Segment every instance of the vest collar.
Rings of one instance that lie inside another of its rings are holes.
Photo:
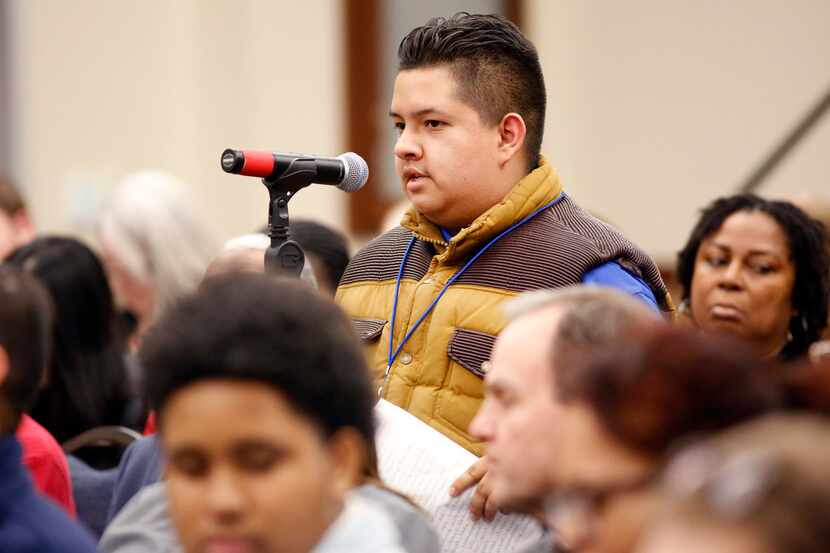
[[[438,252],[439,262],[449,262],[466,257],[478,249],[480,245],[539,208],[555,199],[563,190],[557,174],[544,157],[540,157],[540,165],[516,184],[502,201],[487,210],[466,227],[461,229],[449,242],[445,241],[439,228],[429,221],[412,206],[404,215],[400,225],[413,232],[418,239],[433,244]]]

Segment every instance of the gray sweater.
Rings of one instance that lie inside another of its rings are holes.
[[[391,492],[368,485],[357,489],[348,498],[343,512],[328,530],[312,553],[438,553],[439,547],[437,535],[422,512]],[[129,501],[104,532],[99,545],[100,553],[181,553],[182,549],[178,543],[167,509],[166,484],[161,482],[146,487]]]

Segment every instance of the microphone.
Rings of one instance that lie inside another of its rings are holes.
[[[365,185],[369,174],[368,166],[365,160],[351,151],[333,158],[307,155],[254,150],[236,150],[228,148],[224,150],[221,156],[221,165],[223,170],[228,173],[257,177],[272,181],[295,180],[318,184],[333,185],[346,192],[353,192]]]

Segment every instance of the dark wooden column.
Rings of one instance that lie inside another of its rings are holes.
[[[349,0],[343,3],[345,9],[344,20],[345,25],[347,98],[346,105],[347,147],[364,157],[370,168],[370,176],[366,185],[361,189],[349,195],[349,230],[356,235],[372,235],[378,231],[380,222],[388,206],[381,193],[379,184],[372,176],[371,167],[377,167],[378,143],[380,136],[376,124],[378,111],[384,108],[380,106],[381,86],[381,31],[382,11],[381,0]]]

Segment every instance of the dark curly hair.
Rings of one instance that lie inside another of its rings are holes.
[[[413,29],[401,42],[398,49],[399,70],[404,70],[448,64],[458,85],[461,98],[475,109],[485,124],[496,125],[506,113],[517,112],[524,119],[527,130],[525,149],[530,171],[537,166],[542,142],[546,104],[545,84],[537,50],[513,23],[498,15],[484,15],[459,12],[449,18],[432,18],[424,25]]]
[[[702,241],[720,229],[726,219],[738,211],[759,211],[772,217],[786,234],[792,261],[795,267],[795,280],[792,293],[792,304],[798,315],[790,321],[789,329],[792,338],[782,350],[780,356],[785,359],[796,358],[806,353],[810,345],[819,338],[827,323],[830,298],[830,256],[827,231],[822,223],[810,217],[803,211],[789,202],[769,200],[750,194],[742,194],[717,199],[704,209],[685,246],[678,254],[678,278],[683,288],[682,301],[689,301],[697,254]]]
[[[275,279],[266,275],[249,273],[227,273],[208,278],[196,293],[179,301],[147,333],[139,355],[147,373],[146,390],[151,405],[159,411],[159,427],[164,431],[166,406],[171,396],[182,389],[204,380],[233,380],[253,382],[272,387],[281,393],[298,413],[313,422],[327,438],[343,427],[353,427],[370,445],[374,440],[373,397],[368,372],[359,341],[347,319],[335,304],[299,282]]]

